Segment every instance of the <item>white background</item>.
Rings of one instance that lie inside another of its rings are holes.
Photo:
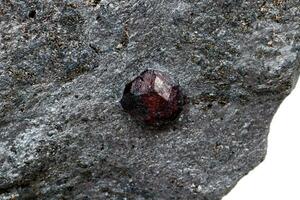
[[[241,180],[233,190],[225,197],[221,200],[300,200],[300,119],[300,82],[298,82],[297,86],[281,105],[273,119],[271,126],[268,143],[268,152],[265,161],[243,178]]]

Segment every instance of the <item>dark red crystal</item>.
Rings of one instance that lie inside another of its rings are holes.
[[[182,110],[184,102],[184,96],[181,91],[178,83],[165,73],[157,70],[147,69],[138,76],[132,81],[128,83],[125,87],[122,99],[121,100],[121,104],[124,110],[137,119],[144,122],[149,125],[159,126],[170,122],[176,119]]]

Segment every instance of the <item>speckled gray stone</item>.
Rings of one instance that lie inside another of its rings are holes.
[[[163,0],[130,0],[126,1],[108,0],[0,0],[0,200],[31,199],[47,200],[68,199],[72,200],[91,199],[157,199],[161,200],[178,199],[219,200],[234,187],[237,182],[265,158],[269,126],[276,109],[293,88],[297,80],[300,66],[300,11],[299,0],[269,0],[263,1],[241,0],[181,0],[177,1]],[[138,123],[122,110],[119,103],[125,83],[147,68],[163,70],[173,75],[182,84],[189,101],[178,121],[162,129],[148,128]]]

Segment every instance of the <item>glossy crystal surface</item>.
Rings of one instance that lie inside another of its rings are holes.
[[[178,83],[174,80],[167,74],[163,72],[157,70],[147,69],[138,76],[132,81],[126,84],[121,101],[121,104],[125,111],[126,111],[135,118],[146,123],[150,125],[160,125],[168,123],[176,119],[182,110],[183,102],[184,97],[181,91]]]

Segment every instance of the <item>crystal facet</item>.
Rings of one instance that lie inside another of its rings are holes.
[[[159,126],[170,122],[176,119],[182,110],[184,102],[184,96],[181,91],[178,83],[165,73],[160,71],[151,69],[147,69],[138,76],[132,81],[126,84],[121,101],[121,104],[124,110],[137,119],[144,122],[149,125]]]

